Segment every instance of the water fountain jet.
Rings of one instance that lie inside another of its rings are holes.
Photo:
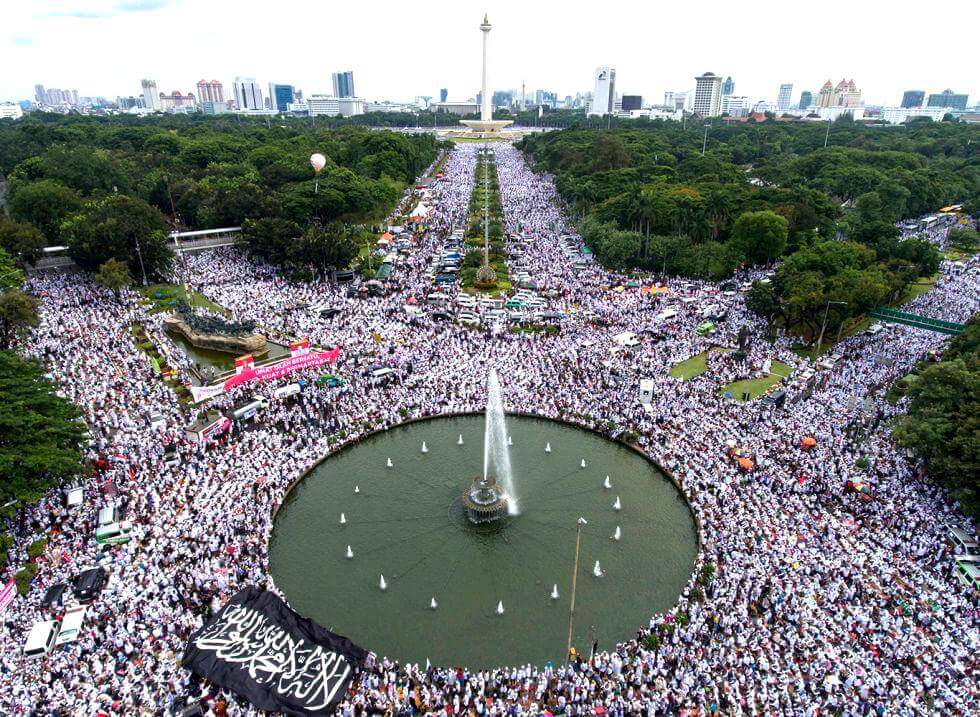
[[[339,523],[344,526],[347,522],[345,515],[342,511],[341,513]]]
[[[554,600],[558,600],[559,598],[559,594],[557,586],[557,584],[554,584],[553,589],[550,595],[551,599]]]
[[[428,449],[425,441],[422,442],[421,451],[423,453],[428,453],[430,449]]]
[[[350,545],[347,546],[346,554],[345,554],[347,559],[352,559],[354,556],[352,549]]]
[[[611,489],[611,485],[610,476],[607,475],[603,483],[603,488],[607,489]]]
[[[499,603],[498,604],[496,608],[496,614],[499,615],[503,615],[505,611],[503,605],[502,600],[497,602]]]
[[[548,442],[547,444],[546,442],[545,452],[547,453],[551,453],[552,451],[550,444],[550,442]]]
[[[483,475],[473,480],[463,495],[462,500],[470,521],[476,523],[491,522],[507,514],[515,515],[519,512],[514,486],[507,441],[506,423],[499,380],[496,372],[492,368],[488,378],[488,395],[485,419],[484,454]]]
[[[621,530],[620,526],[617,525],[613,534],[612,539],[615,541],[619,541],[621,538]]]
[[[386,591],[387,589],[387,583],[385,579],[383,574],[380,575],[379,587],[381,591]]]
[[[621,503],[620,498],[618,495],[613,505],[613,509],[616,511],[620,511],[621,509]]]

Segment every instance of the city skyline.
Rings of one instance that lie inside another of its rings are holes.
[[[0,102],[34,98],[34,84],[77,88],[81,96],[128,96],[136,94],[141,77],[154,78],[161,91],[193,92],[200,77],[217,78],[228,87],[236,76],[255,77],[262,87],[271,82],[288,83],[308,93],[331,93],[331,73],[348,67],[357,75],[358,96],[406,101],[418,95],[438,96],[440,88],[448,88],[449,100],[467,100],[480,89],[475,79],[479,58],[466,41],[479,13],[472,8],[437,1],[425,18],[415,9],[394,4],[386,8],[384,24],[378,23],[379,14],[360,7],[320,9],[285,0],[273,16],[229,11],[233,4],[222,1],[197,6],[182,0],[40,0],[30,8],[4,7],[0,42],[7,67],[25,68],[22,74],[0,76]],[[943,52],[932,61],[914,53],[890,53],[888,63],[879,58],[902,35],[899,19],[831,0],[818,17],[806,18],[808,33],[816,37],[840,15],[831,10],[839,6],[862,30],[861,41],[841,49],[828,46],[826,53],[792,50],[799,37],[775,36],[752,52],[731,41],[739,29],[754,30],[769,3],[750,17],[720,3],[712,7],[712,27],[697,26],[704,39],[695,53],[668,32],[652,52],[643,36],[650,24],[678,26],[697,24],[704,10],[649,8],[637,10],[616,1],[597,14],[573,8],[561,11],[502,1],[491,9],[502,53],[489,81],[495,88],[532,88],[555,92],[561,97],[591,91],[596,66],[616,67],[616,92],[656,98],[668,91],[693,90],[695,77],[706,70],[736,80],[739,95],[774,100],[779,81],[816,92],[827,78],[855,77],[868,105],[899,105],[906,89],[924,89],[928,95],[950,88],[976,102],[980,93],[972,68],[967,21],[956,25]],[[358,31],[331,38],[326,52],[318,41],[296,43],[295,28],[321,26],[327,21],[370,31],[372,43],[362,42]],[[442,63],[412,58],[413,47],[438,38]],[[258,45],[237,41],[246,28],[261,20],[264,42]],[[154,37],[182,37],[177,45],[155,46]],[[206,29],[217,25],[230,31],[211,36]],[[779,57],[780,77],[772,76],[772,61]],[[288,51],[280,51],[279,37],[288,38]],[[966,15],[980,13],[964,3]],[[295,3],[297,12],[282,12]]]

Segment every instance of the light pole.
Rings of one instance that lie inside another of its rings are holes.
[[[705,154],[706,148],[706,144],[708,132],[711,126],[710,124],[706,124],[704,130],[704,136],[702,150],[702,158]]]
[[[829,307],[831,304],[838,305],[847,305],[847,302],[839,301],[832,301],[828,300],[825,309],[821,330],[819,337],[815,356],[819,356],[828,317]]]
[[[569,623],[566,653],[566,660],[569,657],[572,644],[573,622],[576,594],[577,577],[580,546],[580,539],[582,526],[587,525],[587,521],[581,516],[577,522],[575,551],[572,580],[572,588],[569,615]]]
[[[827,128],[825,136],[825,139],[823,147],[826,148],[828,145],[830,128],[832,123],[830,119],[828,118]]]

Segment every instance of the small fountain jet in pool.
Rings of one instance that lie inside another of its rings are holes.
[[[383,574],[380,575],[379,587],[381,591],[386,591],[387,589],[387,583],[385,579]]]
[[[361,493],[360,492],[359,487],[358,485],[355,485],[354,489],[354,493],[357,494]]]
[[[507,445],[509,446],[513,446],[512,437],[510,436],[508,436],[507,441]]]
[[[613,541],[619,541],[621,538],[621,530],[620,526],[616,526],[614,533],[611,537]]]
[[[386,466],[387,468],[391,468],[393,467],[393,463],[390,458],[391,457],[388,457],[386,462]]]
[[[550,596],[552,600],[558,600],[559,598],[559,594],[557,586],[557,584],[554,584]]]
[[[581,461],[580,466],[582,469],[586,468],[586,462],[584,458]]]
[[[547,453],[551,453],[552,451],[550,444],[550,442],[548,442],[547,444],[546,442],[545,452]]]
[[[596,577],[603,577],[604,573],[601,568],[598,559],[595,563],[593,570],[593,575]]]
[[[463,437],[460,433],[457,441],[457,445],[463,445],[464,443]]]
[[[616,511],[620,511],[621,509],[621,503],[620,498],[618,495],[613,505],[613,509]]]
[[[352,549],[350,545],[347,546],[346,554],[345,554],[347,559],[352,559],[354,556]]]
[[[346,518],[344,513],[342,512],[340,516],[340,521],[339,521],[341,525],[345,525],[347,522]]]
[[[513,478],[507,444],[506,423],[499,380],[495,370],[491,369],[488,379],[488,396],[485,420],[484,455],[483,475],[475,478],[463,493],[462,502],[470,521],[474,523],[490,522],[509,515],[518,514],[518,506],[513,486]]]
[[[425,441],[422,442],[421,451],[423,453],[428,453],[430,449],[428,449]]]
[[[433,597],[432,596],[430,603],[430,609],[432,610],[436,610],[438,606],[438,604],[435,598]]]
[[[611,484],[610,477],[611,476],[607,475],[603,483],[603,488],[607,489],[611,489]]]
[[[496,608],[496,614],[499,615],[503,615],[505,611],[503,605],[502,600],[497,602],[499,603],[498,604]]]

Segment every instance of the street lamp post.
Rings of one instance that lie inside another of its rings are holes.
[[[572,645],[573,623],[576,595],[577,577],[580,549],[580,539],[582,526],[587,525],[587,521],[581,516],[577,522],[575,551],[573,567],[572,586],[569,615],[569,620],[568,635],[566,653],[566,659],[568,659]]]
[[[832,123],[830,119],[828,118],[827,128],[825,136],[824,149],[828,146],[830,128]]]
[[[838,301],[828,301],[825,308],[825,310],[821,330],[818,340],[818,342],[815,356],[820,356],[820,351],[828,318],[829,307],[831,304],[838,305],[846,305],[848,302]]]
[[[704,136],[702,150],[702,158],[705,154],[706,148],[706,144],[708,132],[711,126],[710,124],[706,124],[704,128]]]

